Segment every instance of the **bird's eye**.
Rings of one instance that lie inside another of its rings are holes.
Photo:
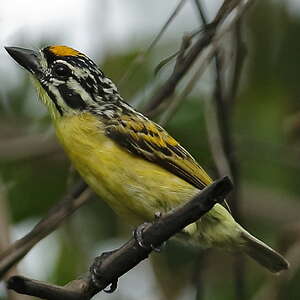
[[[60,77],[66,77],[70,76],[72,72],[70,68],[64,64],[60,63],[58,63],[54,65],[53,70],[54,74]]]

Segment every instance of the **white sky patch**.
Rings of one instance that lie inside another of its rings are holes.
[[[47,34],[52,35],[56,33],[62,33],[62,29],[67,35],[71,31],[76,32],[79,36],[84,33],[84,22],[87,18],[83,18],[86,7],[85,1],[82,0],[78,1],[66,0],[62,1],[58,0],[46,1],[26,0],[1,1],[0,9],[1,13],[0,18],[0,24],[1,32],[0,43],[18,42],[15,39],[20,39],[20,35],[30,42],[45,38]],[[64,38],[68,41],[68,35]],[[64,27],[62,27],[64,20],[65,22]],[[81,46],[79,42],[77,46]]]
[[[14,64],[7,64],[8,57],[2,46],[21,46],[31,48],[39,48],[41,41],[44,45],[53,44],[65,44],[87,54],[92,58],[108,51],[119,51],[123,49],[132,47],[132,43],[138,44],[142,41],[151,41],[177,5],[179,0],[163,1],[132,0],[128,1],[120,0],[63,0],[42,1],[30,0],[0,1],[0,70],[6,64],[11,69]],[[178,38],[180,43],[182,34],[192,29],[197,21],[197,15],[191,2],[187,1],[184,7],[166,34]],[[220,4],[221,0],[212,1],[205,0],[209,6],[208,13],[212,14]]]
[[[295,15],[299,15],[300,11],[300,1],[298,0],[288,0],[288,6],[289,12]]]
[[[160,1],[136,0],[63,0],[40,1],[32,0],[12,0],[8,1],[0,1],[0,73],[16,72],[16,64],[12,63],[10,58],[3,48],[5,46],[21,46],[31,48],[39,48],[41,43],[45,45],[54,44],[64,44],[83,52],[93,59],[102,57],[108,52],[119,52],[135,45],[139,46],[142,41],[145,48],[154,38],[168,17],[173,11],[179,0]],[[178,45],[181,41],[182,34],[196,28],[199,24],[197,12],[192,1],[186,1],[185,5],[167,31],[165,35],[166,39],[171,37],[178,40]],[[222,0],[204,0],[203,2],[210,20],[221,4]],[[300,0],[288,0],[289,6],[292,10],[300,11]],[[10,82],[14,76],[8,78]]]

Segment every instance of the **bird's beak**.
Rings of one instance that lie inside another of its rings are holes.
[[[33,50],[21,48],[19,47],[5,47],[6,50],[12,58],[27,70],[33,74],[35,74],[39,73],[40,69],[39,56],[38,52],[33,51]]]

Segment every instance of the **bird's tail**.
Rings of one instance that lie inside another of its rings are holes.
[[[198,242],[201,246],[208,247],[218,247],[230,250],[231,251],[241,251],[248,255],[258,263],[272,272],[276,273],[289,268],[289,264],[286,259],[270,247],[249,233],[233,219],[232,215],[222,206],[217,203],[212,209],[197,222],[197,224],[192,224],[183,230],[191,236],[193,241]]]
[[[289,264],[287,260],[282,256],[270,247],[258,239],[253,236],[241,227],[242,248],[243,252],[244,252],[261,265],[265,267],[270,271],[274,273],[277,273],[281,271],[289,268]]]

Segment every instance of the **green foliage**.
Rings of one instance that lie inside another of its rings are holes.
[[[2,179],[9,185],[9,193],[10,205],[13,213],[12,216],[14,222],[18,222],[29,216],[32,217],[43,216],[53,204],[59,200],[64,193],[66,186],[66,182],[68,166],[67,162],[55,161],[50,161],[47,159],[35,160],[19,161],[3,165],[1,168]]]

